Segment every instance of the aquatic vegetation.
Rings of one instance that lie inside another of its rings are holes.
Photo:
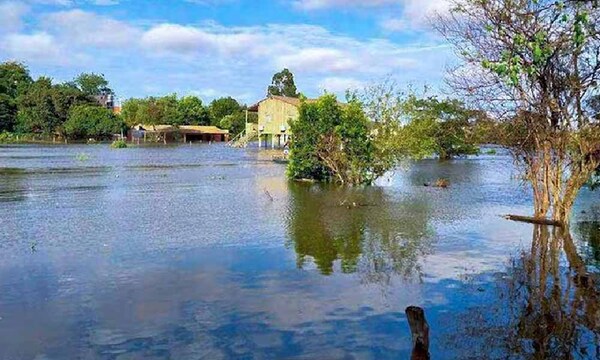
[[[116,140],[111,144],[111,148],[116,149],[120,149],[127,148],[128,146],[125,140]]]
[[[88,154],[84,153],[79,153],[76,155],[76,159],[79,161],[86,161],[90,158]]]
[[[496,155],[497,153],[498,152],[494,149],[490,149],[486,151],[485,154],[488,155]]]

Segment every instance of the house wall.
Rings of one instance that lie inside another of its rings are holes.
[[[299,114],[298,107],[276,99],[266,99],[259,104],[258,115],[258,121],[259,129],[263,126],[261,134],[283,134],[290,135],[289,122],[298,118]],[[285,126],[285,132],[281,132],[281,126]]]

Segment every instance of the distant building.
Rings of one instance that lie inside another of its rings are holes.
[[[298,118],[299,114],[299,108],[302,100],[298,98],[271,95],[256,104],[248,108],[249,111],[258,113],[258,143],[261,148],[263,139],[266,147],[270,143],[272,147],[281,147],[287,144],[292,134],[290,128],[290,123]],[[305,99],[306,102],[314,102],[314,99]]]
[[[229,131],[221,129],[215,126],[202,126],[184,125],[180,126],[164,125],[151,125],[139,124],[128,131],[128,140],[133,141],[144,142],[151,138],[165,143],[170,142],[176,142],[180,141],[185,143],[192,142],[225,142],[229,140]]]
[[[121,108],[120,103],[117,103],[116,97],[112,91],[107,89],[103,89],[99,95],[94,96],[95,100],[103,107],[107,109],[112,110],[113,113],[117,115],[121,113]]]

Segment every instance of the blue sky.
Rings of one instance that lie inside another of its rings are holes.
[[[34,76],[47,75],[58,81],[70,80],[81,72],[103,73],[121,99],[173,93],[180,95],[195,94],[207,101],[220,96],[233,96],[245,103],[251,103],[262,98],[273,74],[287,66],[295,75],[298,88],[309,97],[317,96],[325,91],[341,94],[348,88],[357,88],[391,77],[401,84],[441,86],[446,66],[453,61],[450,48],[428,27],[428,20],[433,14],[448,11],[448,0],[154,0],[0,0],[0,61],[15,60],[26,63]]]

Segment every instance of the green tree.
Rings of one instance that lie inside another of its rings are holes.
[[[504,145],[510,149],[530,184],[533,192],[535,218],[551,215],[554,221],[568,224],[574,203],[579,192],[600,164],[600,153],[597,145],[600,141],[600,129],[587,102],[597,91],[597,82],[600,77],[600,28],[597,21],[600,16],[600,8],[595,1],[511,0],[484,1],[480,0],[459,0],[454,3],[449,16],[441,17],[437,23],[438,30],[454,47],[461,63],[450,75],[449,80],[455,91],[492,114],[494,119],[511,124],[504,138]]]
[[[139,99],[133,98],[127,100],[122,104],[121,115],[123,119],[127,126],[132,127],[144,122],[141,120],[141,109],[145,104],[146,99]]]
[[[214,99],[210,104],[208,109],[211,119],[211,125],[219,126],[223,118],[228,115],[232,115],[238,112],[242,109],[239,103],[234,99],[230,97],[223,97],[225,98]]]
[[[291,129],[294,135],[294,140],[291,145],[290,162],[288,166],[288,174],[292,179],[307,178],[322,181],[331,181],[346,184],[370,184],[380,175],[373,167],[377,162],[374,158],[374,146],[370,135],[369,124],[360,104],[355,101],[341,107],[334,95],[324,95],[316,103],[303,102],[300,108],[298,119],[291,124]]]
[[[70,111],[68,119],[64,124],[64,129],[65,133],[69,138],[78,139],[85,139],[89,138],[102,139],[108,139],[114,134],[118,133],[124,128],[124,124],[121,118],[115,115],[108,109],[95,105],[78,105],[73,107]]]
[[[56,84],[52,86],[52,101],[54,108],[54,112],[58,120],[59,124],[64,123],[68,118],[70,110],[74,106],[85,104],[92,104],[96,105],[96,102],[71,83],[65,83],[63,84]]]
[[[441,159],[449,159],[457,156],[478,154],[478,149],[468,131],[472,122],[479,113],[465,108],[462,102],[454,99],[440,100],[434,96],[419,98],[411,93],[403,103],[404,115],[408,119],[408,123],[403,130],[401,141],[414,142],[405,148],[413,150],[413,157],[419,158],[436,154]]]
[[[268,88],[267,95],[285,96],[290,97],[300,97],[296,87],[293,73],[290,72],[289,69],[286,68],[281,71],[275,74],[272,79],[272,84]]]
[[[172,94],[165,96],[161,97],[156,100],[156,106],[158,110],[159,115],[158,124],[175,125],[183,125],[182,119],[179,115],[178,99],[176,94]]]
[[[5,62],[0,65],[0,132],[5,131],[13,131],[17,117],[17,99],[27,91],[32,82],[28,69],[22,64],[14,62]]]
[[[178,102],[178,109],[179,123],[186,125],[210,125],[210,116],[208,111],[203,105],[202,100],[195,96],[187,96],[182,98]]]
[[[99,95],[104,92],[112,93],[112,90],[108,87],[109,83],[102,74],[88,73],[83,73],[78,75],[74,82],[85,95],[90,96],[95,96]]]
[[[19,97],[18,104],[18,111],[16,129],[18,132],[29,133],[41,133],[50,134],[61,124],[60,120],[55,111],[53,97],[53,88],[51,79],[46,77],[41,77],[32,83],[28,91],[23,95]]]

